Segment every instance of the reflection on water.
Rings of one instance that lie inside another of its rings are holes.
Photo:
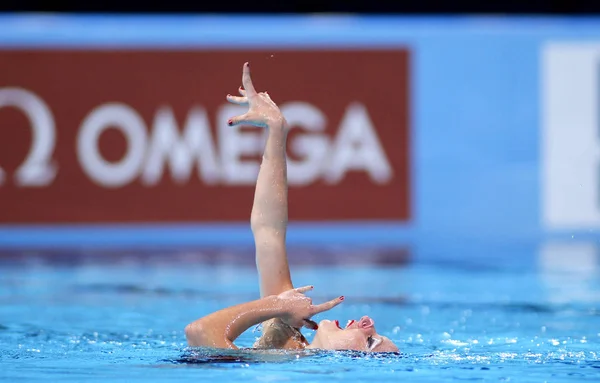
[[[192,320],[223,307],[258,297],[258,290],[253,248],[226,248],[140,251],[4,252],[0,257],[0,379],[15,381],[22,379],[140,381],[200,380],[205,381],[359,381],[446,381],[450,380],[515,381],[531,375],[536,381],[581,380],[600,380],[599,279],[598,259],[595,247],[552,245],[544,246],[540,252],[509,254],[500,259],[487,260],[486,254],[464,252],[444,259],[420,262],[417,248],[321,247],[289,248],[294,284],[316,284],[311,296],[318,301],[345,294],[345,303],[314,319],[355,319],[366,314],[375,319],[377,331],[393,340],[403,352],[393,358],[342,352],[257,352],[249,350],[216,353],[186,348],[183,327]],[[235,344],[250,348],[259,334],[252,329],[244,333]],[[314,333],[304,332],[310,341]],[[531,262],[518,261],[527,256]]]
[[[67,265],[78,266],[88,264],[131,265],[198,264],[207,266],[216,265],[228,265],[250,267],[255,267],[254,248],[241,246],[224,246],[220,247],[194,248],[162,248],[154,249],[100,250],[96,249],[60,250],[51,249],[45,250],[0,250],[0,265],[20,265],[25,266],[48,265]],[[411,255],[408,247],[364,246],[289,246],[286,252],[291,265],[308,265],[321,266],[340,265],[344,266],[381,265],[400,266],[411,262]]]
[[[543,244],[540,249],[539,258],[539,266],[540,276],[547,293],[547,298],[550,302],[561,304],[583,302],[596,303],[600,302],[600,292],[598,288],[600,275],[600,259],[598,245],[592,242],[562,241],[552,241]]]
[[[402,352],[369,353],[361,351],[334,351],[310,349],[304,350],[260,350],[252,349],[230,350],[203,348],[197,348],[187,348],[180,358],[164,361],[169,363],[178,364],[196,365],[230,363],[285,363],[294,362],[300,359],[310,358],[315,359],[362,359],[366,358],[373,359],[380,359],[389,362],[402,358]]]

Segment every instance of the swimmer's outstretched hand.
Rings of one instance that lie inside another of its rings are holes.
[[[314,315],[329,310],[343,302],[344,297],[342,296],[321,304],[315,305],[312,304],[312,299],[303,294],[313,289],[313,286],[306,286],[289,290],[282,293],[277,296],[282,306],[284,314],[280,317],[282,321],[293,327],[299,328],[304,326],[313,329],[315,328],[315,324],[309,319]]]
[[[267,92],[263,92],[257,93],[251,81],[249,63],[245,63],[243,67],[243,74],[242,79],[243,89],[239,87],[239,92],[242,96],[237,96],[227,95],[227,100],[232,103],[240,105],[246,105],[250,107],[247,113],[232,118],[228,120],[228,125],[232,126],[242,124],[247,125],[251,125],[259,127],[270,127],[283,124],[284,119],[278,107],[270,98]]]

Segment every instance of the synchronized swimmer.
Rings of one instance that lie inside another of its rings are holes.
[[[203,346],[219,348],[238,349],[233,342],[242,333],[253,326],[263,323],[263,334],[254,346],[263,349],[306,349],[353,350],[375,352],[396,352],[399,348],[386,337],[377,333],[372,319],[365,315],[358,321],[350,320],[345,328],[341,328],[338,321],[323,320],[318,325],[310,319],[313,315],[329,310],[343,302],[344,296],[314,306],[312,300],[303,293],[312,290],[313,286],[293,288],[287,258],[285,242],[288,218],[287,192],[286,139],[289,127],[282,113],[266,92],[257,93],[251,81],[249,63],[243,65],[242,86],[239,90],[240,96],[226,95],[229,102],[250,107],[246,113],[232,118],[227,122],[231,126],[243,124],[267,129],[268,133],[262,161],[257,180],[251,216],[251,226],[255,242],[256,260],[260,281],[261,299],[226,308],[203,317],[186,326],[185,333],[189,346]],[[312,343],[308,342],[299,330],[304,327],[316,330]]]

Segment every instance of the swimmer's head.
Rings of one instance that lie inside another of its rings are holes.
[[[398,347],[390,340],[386,337],[378,334],[375,329],[373,320],[367,316],[363,316],[359,321],[350,320],[345,328],[341,328],[338,321],[334,321],[324,320],[320,322],[312,342],[308,348],[315,348],[333,350],[351,350],[375,352],[395,352],[399,351]]]

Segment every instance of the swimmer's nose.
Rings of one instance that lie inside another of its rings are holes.
[[[371,318],[367,316],[364,316],[360,319],[359,323],[359,327],[362,328],[369,328],[374,326],[374,322]]]

